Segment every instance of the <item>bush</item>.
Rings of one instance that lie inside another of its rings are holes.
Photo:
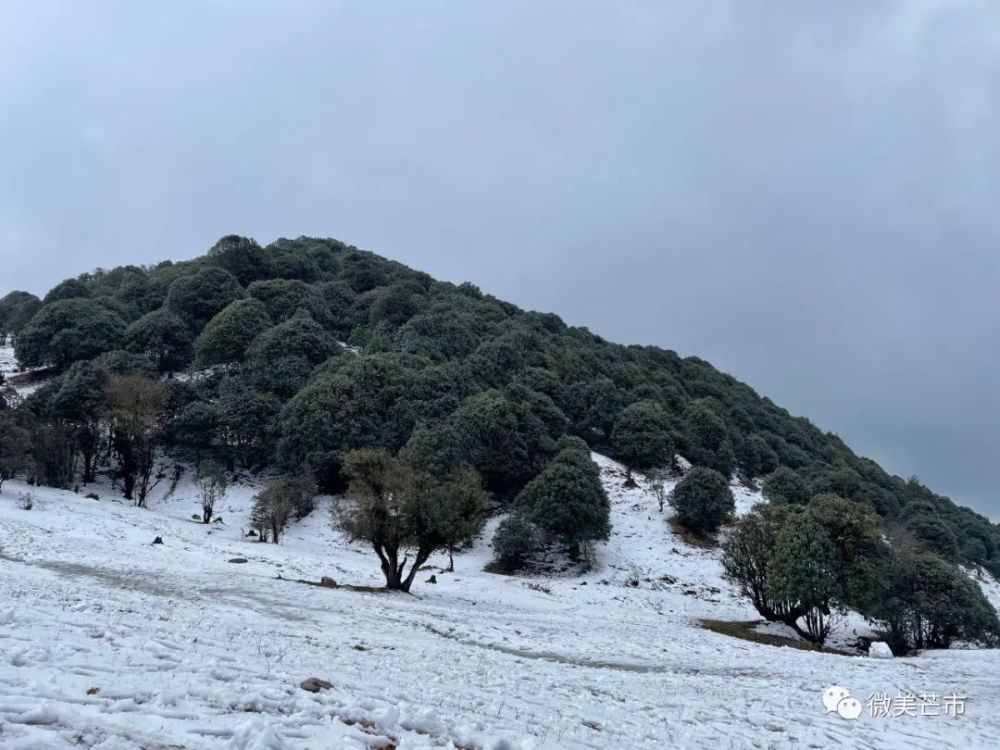
[[[699,533],[716,531],[726,517],[735,512],[735,501],[725,476],[712,469],[696,465],[676,486],[671,495],[671,504],[675,510],[679,521],[688,528]]]
[[[539,475],[530,482],[515,499],[515,508],[546,534],[547,538],[565,543],[574,559],[579,556],[583,546],[593,541],[608,539],[610,534],[610,504],[601,482],[599,470],[587,453],[574,446],[562,450]]]
[[[614,456],[625,463],[631,473],[632,469],[643,470],[667,465],[673,462],[674,446],[669,416],[659,404],[651,401],[641,401],[625,408],[619,415],[612,430],[611,439]]]
[[[804,479],[794,470],[786,466],[780,466],[766,478],[762,486],[762,495],[772,504],[778,504],[805,505],[810,499],[810,490]]]
[[[908,520],[905,525],[905,530],[915,538],[927,551],[953,561],[958,559],[958,542],[954,533],[944,521],[938,517],[929,515],[916,515]]]
[[[501,572],[511,573],[523,567],[526,557],[540,549],[543,541],[541,530],[521,513],[514,513],[499,523],[492,542],[494,557],[494,565]]]

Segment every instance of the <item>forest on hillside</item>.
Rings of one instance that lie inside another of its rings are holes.
[[[700,471],[688,486],[692,499],[712,495],[716,475],[762,482],[772,505],[805,507],[817,496],[846,500],[873,519],[881,534],[947,563],[975,565],[1000,575],[1000,527],[913,480],[890,475],[872,460],[857,456],[836,435],[823,431],[698,358],[655,347],[611,343],[550,313],[527,311],[483,293],[474,284],[451,284],[339,241],[304,237],[261,246],[251,239],[227,235],[196,260],[98,270],[59,283],[42,299],[17,290],[0,299],[0,337],[11,338],[23,378],[42,379],[42,385],[22,399],[10,383],[0,386],[0,481],[18,475],[55,488],[90,483],[98,470],[107,470],[139,505],[168,462],[286,477],[271,499],[282,515],[306,512],[311,488],[377,498],[395,483],[420,484],[425,498],[412,523],[437,530],[428,545],[453,547],[471,534],[487,507],[516,510],[504,526],[512,566],[537,530],[578,552],[609,533],[585,448],[614,456],[638,472],[668,471],[679,455]],[[356,518],[343,520],[361,538],[373,532]],[[382,549],[382,569],[396,565]],[[262,531],[275,519],[263,510]],[[566,510],[566,501],[582,497],[577,507]]]

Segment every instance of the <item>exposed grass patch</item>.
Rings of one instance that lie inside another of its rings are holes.
[[[761,633],[753,629],[755,626],[761,624],[764,620],[736,621],[731,621],[703,618],[698,621],[700,626],[710,631],[744,640],[771,646],[796,648],[800,650],[813,651],[849,656],[855,655],[845,651],[822,646],[798,639],[769,633]]]
[[[667,519],[668,524],[675,535],[688,545],[704,549],[713,549],[719,546],[718,540],[713,536],[694,531],[686,527],[678,520],[675,515]]]
[[[345,584],[340,584],[329,579],[318,581],[313,581],[302,579],[291,579],[282,577],[279,573],[276,579],[316,587],[367,593],[394,593],[385,587],[379,587]]]

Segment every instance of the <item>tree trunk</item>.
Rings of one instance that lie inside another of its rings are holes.
[[[380,565],[386,580],[386,589],[391,590],[402,590],[401,572],[407,561],[406,556],[402,562],[398,564],[398,549],[394,547],[387,547],[377,543],[373,545],[380,559]]]
[[[417,555],[406,578],[402,583],[401,590],[409,592],[411,586],[416,574],[429,557],[434,548],[418,547]]]

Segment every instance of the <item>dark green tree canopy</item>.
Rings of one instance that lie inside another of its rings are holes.
[[[569,446],[561,451],[518,495],[515,502],[515,509],[550,537],[563,543],[576,555],[583,544],[610,538],[610,504],[600,479],[600,472],[587,453],[574,446]]]
[[[669,465],[673,461],[674,445],[670,417],[660,404],[652,401],[640,401],[625,408],[619,415],[614,425],[611,437],[614,455],[630,467],[642,470]]]
[[[77,298],[53,302],[43,307],[24,328],[18,336],[15,345],[15,352],[19,362],[27,366],[49,366],[64,367],[74,362],[92,358],[106,351],[117,348],[123,337],[126,326],[124,321],[117,315],[93,300],[82,298]]]
[[[148,313],[131,324],[125,331],[123,345],[127,351],[148,356],[160,372],[168,372],[183,368],[191,361],[193,354],[193,335],[182,319],[165,309],[159,309]]]
[[[221,268],[215,267],[208,267],[193,274],[179,278],[170,285],[165,302],[167,309],[183,320],[197,333],[205,324],[232,302],[243,297],[243,289],[235,276]]]
[[[717,530],[725,518],[735,511],[735,502],[726,477],[714,470],[703,466],[695,466],[675,487],[671,495],[671,504],[675,510],[679,521],[687,527],[698,532],[711,532]]]
[[[809,501],[811,494],[809,487],[803,478],[792,469],[786,466],[780,466],[771,474],[765,480],[762,487],[763,496],[773,504],[782,504],[803,505]]]
[[[247,350],[247,358],[256,364],[268,366],[288,357],[302,357],[314,366],[341,352],[339,345],[327,331],[307,314],[303,312],[284,322],[265,330],[255,338]]]
[[[307,311],[312,318],[328,330],[332,330],[336,324],[337,318],[345,316],[346,310],[334,310],[318,287],[297,279],[269,279],[253,282],[247,289],[247,295],[261,302],[274,322],[281,323],[291,318],[301,309]]]
[[[473,464],[498,500],[511,499],[546,467],[566,433],[582,438],[593,451],[624,456],[629,450],[613,430],[625,410],[640,402],[671,415],[670,432],[677,453],[728,478],[736,468],[746,478],[771,477],[764,488],[772,501],[806,505],[815,494],[832,494],[868,506],[884,520],[885,533],[913,539],[952,562],[974,563],[1000,575],[1000,530],[986,518],[958,506],[915,481],[892,476],[874,462],[854,454],[842,440],[793,415],[705,361],[652,346],[619,346],[548,313],[524,311],[469,284],[438,282],[423,273],[333,239],[303,237],[279,240],[263,248],[249,238],[232,235],[222,238],[207,255],[190,260],[98,270],[61,283],[42,301],[22,292],[0,298],[0,336],[19,333],[16,354],[24,367],[67,366],[104,357],[100,366],[118,373],[143,371],[143,358],[162,373],[174,374],[191,365],[193,342],[217,314],[245,296],[262,303],[275,325],[253,338],[246,361],[230,366],[256,405],[280,403],[280,418],[264,444],[234,446],[218,426],[223,372],[201,372],[182,386],[171,382],[161,420],[164,445],[173,454],[269,465],[277,459],[291,472],[321,474],[338,486],[343,452],[371,441],[395,454],[410,438],[415,426],[449,425],[458,436],[465,462]],[[40,408],[47,386],[16,410],[31,434],[37,476],[65,484],[79,456],[81,434]],[[371,409],[346,403],[351,399],[375,399]],[[798,474],[781,485],[771,476],[790,471]],[[633,441],[632,450],[649,449],[658,441]],[[295,432],[298,415],[305,417],[300,435]],[[631,463],[650,459],[631,452]]]
[[[0,298],[0,340],[4,339],[9,335],[17,335],[41,306],[41,302],[35,295],[22,291],[14,291]]]
[[[196,361],[201,365],[210,365],[240,362],[244,359],[247,349],[254,340],[272,326],[272,321],[264,305],[260,301],[251,298],[237,300],[231,303],[209,321],[195,342]]]

